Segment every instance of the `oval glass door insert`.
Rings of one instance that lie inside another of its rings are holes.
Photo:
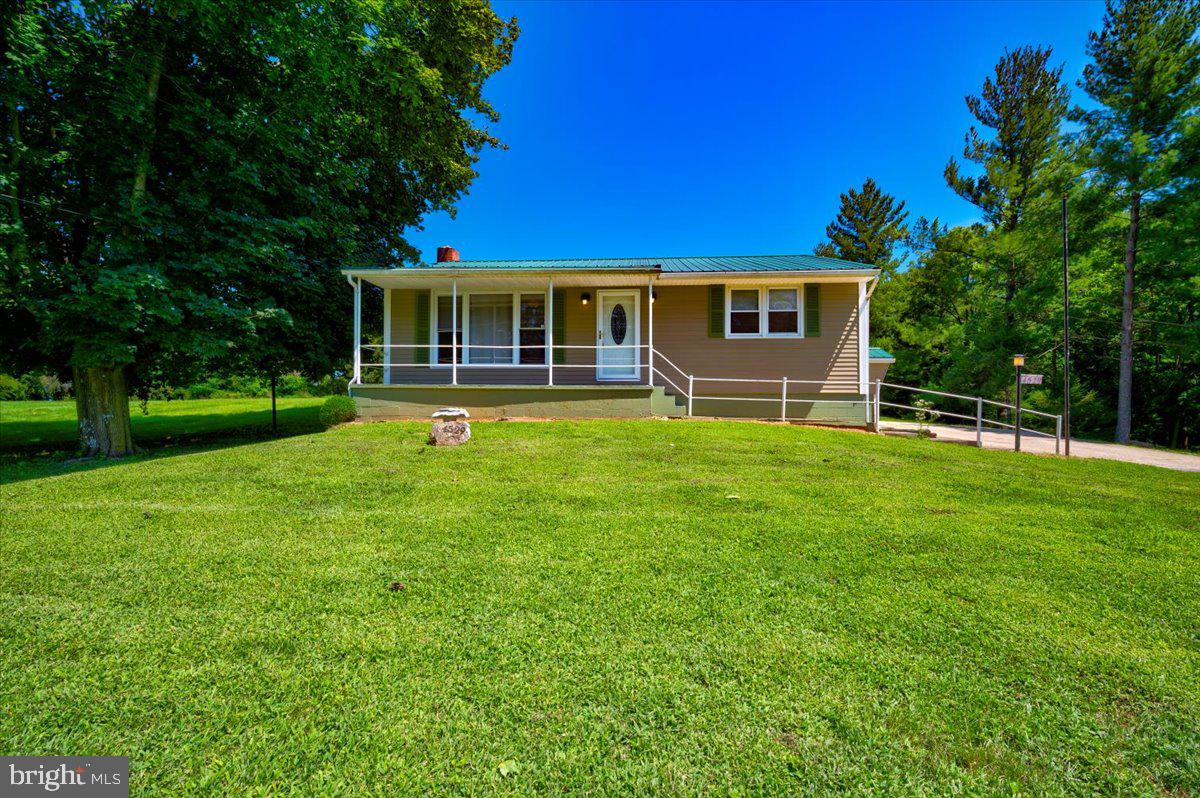
[[[617,345],[622,344],[627,334],[627,318],[625,309],[623,304],[617,304],[612,310],[610,316],[610,333],[612,342]]]

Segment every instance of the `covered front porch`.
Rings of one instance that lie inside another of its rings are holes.
[[[624,272],[617,274],[520,275],[449,277],[438,275],[378,275],[366,279],[384,289],[382,343],[362,341],[361,300],[363,278],[351,278],[356,302],[354,384],[433,386],[575,386],[654,385],[654,272]]]

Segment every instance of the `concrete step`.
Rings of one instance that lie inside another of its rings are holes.
[[[686,414],[686,398],[677,395],[661,386],[654,386],[651,397],[652,409],[655,415],[678,417]]]

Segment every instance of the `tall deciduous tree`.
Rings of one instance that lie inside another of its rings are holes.
[[[485,0],[335,0],[315,6],[218,0],[122,0],[18,2],[0,10],[5,35],[0,95],[5,109],[1,273],[3,315],[28,321],[22,343],[34,342],[47,360],[64,356],[75,373],[81,436],[87,451],[118,455],[130,450],[127,398],[129,382],[258,362],[264,368],[308,368],[300,349],[321,360],[350,350],[343,321],[350,296],[337,270],[346,265],[416,259],[405,233],[431,211],[452,209],[474,178],[479,150],[500,144],[484,125],[498,116],[481,92],[487,79],[509,62],[518,28],[497,18]]]
[[[829,241],[816,246],[815,252],[819,255],[875,265],[890,274],[896,266],[895,249],[907,234],[905,203],[882,191],[872,178],[867,178],[860,190],[852,188],[841,194],[837,217],[825,228]]]
[[[1084,135],[1098,179],[1116,192],[1128,209],[1129,217],[1124,250],[1119,375],[1115,440],[1124,443],[1131,438],[1135,324],[1135,273],[1139,252],[1139,236],[1146,204],[1159,201],[1186,182],[1186,172],[1196,159],[1194,130],[1200,105],[1200,4],[1192,0],[1107,0],[1102,30],[1090,33],[1087,50],[1093,61],[1086,66],[1080,85],[1099,107],[1090,110],[1076,109],[1074,116],[1084,124]]]

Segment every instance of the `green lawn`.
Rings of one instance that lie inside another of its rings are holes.
[[[41,459],[8,463],[0,493],[0,740],[5,754],[129,754],[134,794],[682,793],[1187,795],[1200,792],[1200,477],[1113,462],[1061,460],[850,432],[731,422],[598,421],[476,424],[471,444],[452,450],[426,447],[424,424],[350,425],[323,433],[207,450],[185,447],[94,466]]]
[[[147,446],[231,436],[261,435],[270,432],[270,399],[212,399],[203,400],[149,401],[144,414],[139,403],[131,403],[132,429],[136,445]],[[78,444],[74,401],[20,401],[16,402],[0,402],[0,451],[25,451],[74,449]],[[282,398],[277,400],[277,414],[280,434],[291,434],[320,430],[317,413],[323,398]]]

